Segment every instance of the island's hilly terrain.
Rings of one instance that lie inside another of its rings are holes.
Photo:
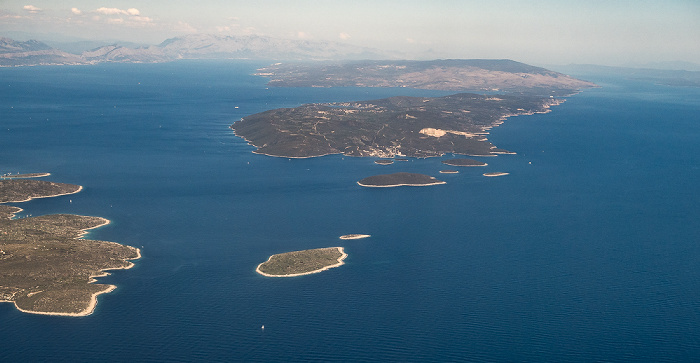
[[[236,133],[257,148],[256,153],[284,157],[309,157],[340,153],[351,156],[392,157],[396,156],[429,157],[452,153],[471,155],[491,156],[510,152],[495,147],[486,138],[489,129],[500,124],[508,116],[546,112],[561,100],[555,98],[521,95],[483,95],[463,93],[441,97],[396,97],[367,101],[318,104],[308,104],[293,108],[274,109],[246,117],[230,126]]]
[[[258,70],[258,75],[270,78],[269,85],[283,87],[406,87],[424,89],[481,92],[503,92],[536,94],[546,96],[562,96],[571,94],[582,88],[595,87],[593,83],[577,79],[564,74],[506,59],[452,59],[448,60],[418,61],[405,60],[399,61],[357,61],[333,62],[278,63]]]
[[[35,40],[31,40],[23,42],[13,40],[9,38],[0,37],[0,66],[22,66],[45,65],[68,65],[85,64],[85,61],[78,55],[73,54],[57,49],[53,48],[46,44]]]
[[[328,247],[315,249],[287,252],[270,256],[268,260],[260,264],[256,269],[259,274],[270,277],[291,277],[316,273],[320,272],[343,265],[343,261],[347,256],[342,247]]]
[[[86,230],[108,224],[108,220],[99,217],[59,214],[11,219],[13,215],[21,211],[18,207],[0,204],[0,301],[13,302],[19,310],[30,313],[77,316],[90,314],[95,307],[97,295],[112,291],[115,285],[93,284],[95,277],[105,275],[105,270],[130,268],[133,264],[129,260],[139,258],[139,249],[111,242],[80,239]],[[78,192],[82,188],[77,185],[32,180],[14,179],[0,181],[0,203],[15,202]]]

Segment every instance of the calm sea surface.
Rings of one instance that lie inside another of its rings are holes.
[[[548,114],[513,117],[488,137],[495,145],[519,153],[484,159],[486,168],[461,168],[459,174],[437,174],[444,166],[439,159],[413,159],[387,166],[374,165],[373,159],[336,156],[292,160],[251,154],[253,148],[232,134],[227,126],[251,113],[312,102],[365,100],[397,95],[443,95],[448,93],[401,89],[266,89],[265,80],[251,75],[259,64],[242,62],[179,62],[164,64],[111,64],[99,66],[0,68],[0,172],[52,172],[46,180],[84,185],[81,194],[17,203],[28,214],[69,213],[107,217],[113,223],[91,232],[88,237],[142,247],[143,257],[132,270],[117,271],[99,281],[118,285],[115,292],[100,296],[95,314],[80,319],[22,314],[10,304],[0,304],[0,361],[244,361],[248,362],[335,361],[700,361],[700,90],[589,75],[579,75],[604,86],[577,94]],[[349,255],[344,266],[318,274],[286,279],[266,278],[255,273],[255,266],[277,252],[343,245]],[[355,181],[370,175],[400,171],[427,173],[448,182],[444,185],[422,188],[361,188]],[[349,233],[372,234],[369,239],[343,241],[337,237]],[[482,172],[510,172],[508,176],[487,179]]]

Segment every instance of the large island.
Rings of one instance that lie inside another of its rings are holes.
[[[109,220],[98,217],[60,214],[10,219],[23,209],[14,206],[0,205],[0,301],[13,302],[19,310],[30,313],[56,315],[83,316],[92,313],[97,303],[97,295],[115,290],[115,285],[95,284],[95,278],[107,275],[107,270],[118,269],[127,269],[133,266],[131,260],[140,258],[140,251],[136,248],[111,242],[80,239],[87,230],[108,224]],[[0,181],[0,203],[19,202],[31,199],[77,193],[83,188],[77,185],[34,180],[15,179]]]
[[[271,78],[267,85],[279,87],[404,87],[439,90],[482,92],[502,92],[536,94],[543,96],[565,96],[580,88],[595,87],[593,83],[577,79],[561,73],[507,59],[449,59],[426,61],[403,60],[397,61],[377,60],[337,62],[297,63],[280,63],[259,69],[257,75]]]
[[[397,156],[426,157],[440,156],[448,153],[483,156],[513,153],[496,147],[486,139],[490,129],[501,124],[509,116],[548,112],[550,107],[564,101],[560,97],[576,93],[580,88],[595,87],[592,83],[576,79],[563,74],[509,60],[437,60],[433,61],[374,61],[335,63],[306,63],[276,64],[259,70],[259,75],[271,78],[268,85],[284,87],[407,87],[423,89],[486,92],[487,94],[462,93],[441,97],[392,97],[378,100],[307,104],[293,108],[274,109],[245,117],[231,126],[235,133],[256,147],[255,153],[281,157],[300,158],[335,154],[389,158]]]
[[[441,97],[393,97],[379,100],[305,105],[298,107],[271,110],[245,117],[231,126],[235,133],[257,148],[256,153],[281,157],[312,157],[333,154],[342,154],[350,156],[371,156],[384,158],[398,156],[425,157],[439,156],[449,153],[483,156],[492,156],[509,152],[495,147],[485,138],[490,129],[501,124],[508,116],[548,112],[550,106],[558,104],[561,100],[535,96],[513,95],[490,96],[466,93]]]

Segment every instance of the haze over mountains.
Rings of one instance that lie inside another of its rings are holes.
[[[55,46],[36,40],[19,41],[6,37],[0,37],[0,67],[51,65],[82,65],[109,62],[134,63],[152,63],[167,62],[180,59],[252,59],[270,61],[318,61],[390,60],[411,59],[404,54],[367,47],[358,46],[340,42],[278,38],[267,36],[251,35],[228,36],[209,34],[194,34],[168,39],[157,45],[143,45],[121,42],[100,46],[87,50],[88,45],[98,44],[93,41],[63,42],[52,42]],[[667,62],[663,63],[630,65],[631,68],[603,67],[616,73],[621,72],[634,79],[642,79],[664,84],[696,87],[700,85],[700,64],[685,62]],[[567,66],[547,66],[567,73],[587,70],[591,65],[571,64]],[[423,59],[434,59],[433,54],[425,53]]]
[[[198,34],[168,39],[157,45],[132,48],[116,44],[106,45],[76,55],[35,40],[18,41],[8,38],[0,38],[0,66],[63,65],[94,64],[104,62],[164,62],[179,59],[258,59],[311,60],[396,58],[395,55],[375,49],[334,42],[284,39],[257,35],[235,36],[224,36],[204,34]]]

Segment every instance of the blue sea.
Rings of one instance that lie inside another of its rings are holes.
[[[391,361],[395,362],[506,361],[550,362],[595,361],[700,361],[700,88],[671,87],[606,75],[575,74],[602,86],[573,96],[549,113],[510,118],[488,136],[495,145],[518,153],[485,159],[485,168],[461,168],[459,174],[440,174],[442,158],[416,159],[381,167],[370,159],[336,155],[307,159],[274,158],[251,153],[254,148],[233,134],[229,126],[244,116],[270,109],[319,102],[366,100],[398,95],[439,96],[448,92],[401,89],[333,88],[266,88],[266,79],[251,75],[265,62],[231,61],[184,61],[162,64],[109,64],[90,66],[0,68],[0,173],[51,172],[47,180],[84,185],[82,193],[13,204],[24,209],[20,216],[65,213],[106,217],[113,223],[90,232],[87,237],[141,247],[143,256],[132,269],[116,271],[98,281],[119,286],[114,292],[100,296],[94,315],[76,318],[23,314],[7,303],[0,304],[0,361],[277,362]],[[254,269],[274,253],[341,245],[349,255],[343,266],[318,274],[289,278],[265,278]],[[434,187],[362,188],[355,182],[370,175],[403,171],[430,174],[448,183]],[[338,236],[351,233],[371,234],[371,239],[339,240]],[[483,172],[509,172],[508,176],[485,178]]]

